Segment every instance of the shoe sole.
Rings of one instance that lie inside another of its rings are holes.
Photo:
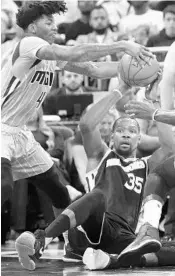
[[[33,234],[28,232],[24,232],[24,233],[20,235],[17,239],[15,243],[15,247],[18,253],[18,255],[19,261],[24,268],[28,270],[34,270],[35,268],[35,262],[32,260],[31,260],[30,256],[33,256],[35,253],[34,245],[35,243],[35,238]],[[29,238],[27,240],[28,244],[25,244],[24,242],[25,238]]]
[[[143,243],[142,246],[135,248],[127,252],[125,252],[118,257],[118,262],[119,262],[121,266],[130,266],[134,265],[139,262],[139,260],[144,254],[151,253],[155,253],[160,250],[161,246],[161,243],[156,240],[153,240],[150,242],[147,241],[144,245]]]
[[[62,260],[67,263],[82,263],[82,260],[75,259],[71,258],[62,257]]]

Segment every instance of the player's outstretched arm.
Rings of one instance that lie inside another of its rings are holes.
[[[84,114],[80,120],[80,128],[83,140],[83,144],[88,158],[97,158],[101,159],[105,153],[108,149],[107,145],[103,142],[99,131],[98,126],[99,124],[108,112],[112,106],[114,106],[117,102],[122,96],[122,95],[119,90],[114,90],[105,97],[95,104]]]
[[[65,65],[64,70],[65,70],[78,73],[79,74],[81,74],[95,78],[104,79],[112,78],[117,76],[119,72],[119,62],[93,62],[89,61],[91,62],[81,62],[77,63],[69,62]]]
[[[104,56],[114,54],[121,51],[125,52],[134,57],[140,62],[141,60],[145,60],[147,63],[148,57],[153,57],[153,54],[146,47],[136,43],[128,41],[120,41],[110,44],[84,44],[72,46],[62,46],[55,44],[44,46],[39,49],[37,53],[37,57],[42,60],[59,60],[73,62],[79,62],[92,61]]]

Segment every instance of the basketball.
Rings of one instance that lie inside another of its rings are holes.
[[[122,79],[127,85],[132,86],[139,86],[144,87],[148,85],[153,81],[156,79],[158,71],[159,71],[160,67],[158,62],[156,58],[153,59],[149,58],[148,56],[148,60],[150,59],[151,65],[148,64],[144,61],[140,61],[142,62],[140,63],[144,65],[143,69],[141,66],[135,58],[127,54],[125,54],[121,59],[119,68],[121,80]]]

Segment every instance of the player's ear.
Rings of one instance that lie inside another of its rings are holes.
[[[31,32],[33,34],[37,33],[36,32],[36,25],[34,23],[30,23],[32,24],[29,24],[28,28],[29,32]]]
[[[140,144],[141,140],[141,134],[139,134],[138,139],[138,144]]]

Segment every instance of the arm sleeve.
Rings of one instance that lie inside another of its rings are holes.
[[[38,37],[33,37],[34,36],[30,37],[26,37],[21,41],[20,50],[20,55],[24,57],[27,57],[31,59],[37,59],[37,57],[36,55],[38,50],[42,48],[44,46],[48,46],[49,44],[49,43],[42,39]]]

